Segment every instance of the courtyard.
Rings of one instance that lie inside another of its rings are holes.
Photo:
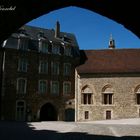
[[[140,119],[139,118],[137,119],[114,120],[101,121],[87,122],[60,122],[62,121],[52,122],[51,121],[47,122],[0,122],[0,139],[3,140],[30,140],[59,140],[66,140],[64,139],[71,140],[104,140],[102,139],[109,140],[139,140],[140,138]]]

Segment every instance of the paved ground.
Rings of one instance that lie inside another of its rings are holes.
[[[140,119],[133,119],[125,120],[127,119],[123,120],[106,121],[86,122],[82,122],[78,123],[70,122],[32,122],[28,123],[18,122],[0,122],[0,140],[66,140],[105,140],[140,140]]]

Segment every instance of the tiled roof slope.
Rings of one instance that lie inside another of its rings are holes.
[[[85,56],[86,54],[87,59],[84,64],[83,64],[78,67],[77,68],[78,73],[114,73],[133,73],[140,72],[140,49],[111,49],[113,50],[107,49],[109,50],[84,50]]]

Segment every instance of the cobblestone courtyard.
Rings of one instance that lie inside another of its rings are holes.
[[[131,120],[108,121],[88,122],[87,123],[83,122],[84,123],[64,122],[30,122],[26,123],[20,122],[0,122],[0,140],[30,140],[59,140],[66,140],[64,139],[71,140],[104,140],[102,139],[109,140],[140,140],[140,119],[133,120],[129,119]]]

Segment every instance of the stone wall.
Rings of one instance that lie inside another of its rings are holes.
[[[140,84],[140,75],[137,75],[137,77],[130,77],[129,73],[128,75],[124,77],[120,75],[113,77],[114,76],[108,77],[96,77],[92,75],[88,76],[86,75],[82,75],[80,78],[80,87],[78,93],[75,93],[79,96],[78,97],[76,100],[76,101],[78,104],[77,110],[78,114],[77,117],[77,121],[81,121],[98,120],[102,120],[106,119],[106,112],[107,110],[111,111],[111,119],[131,118],[134,118],[139,117],[140,105],[137,105],[136,98],[135,88]],[[84,86],[86,86],[87,85],[93,92],[93,104],[87,105],[82,104],[81,101],[82,95],[81,91]],[[103,88],[106,86],[111,86],[113,90],[113,104],[109,105],[104,105],[103,102]],[[89,119],[85,119],[84,113],[85,111],[89,111]]]

